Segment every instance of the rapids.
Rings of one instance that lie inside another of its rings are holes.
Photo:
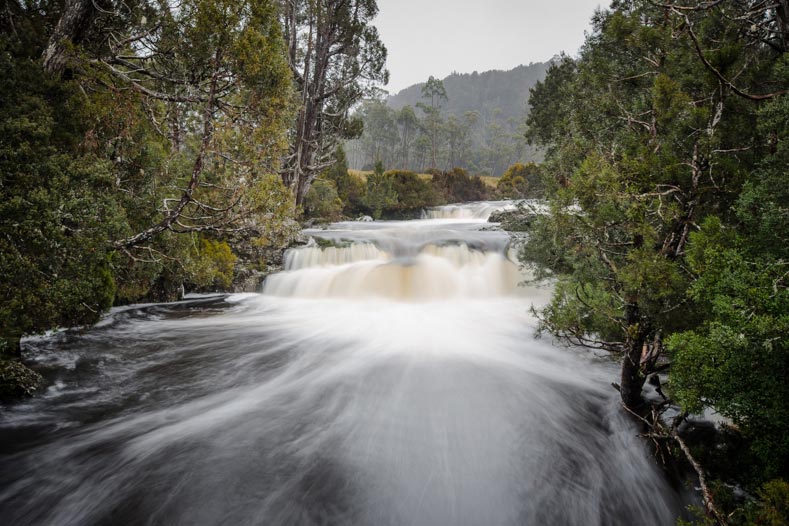
[[[397,222],[346,222],[306,233],[322,240],[289,251],[284,272],[268,277],[261,294],[193,297],[178,303],[134,306],[115,310],[101,323],[88,331],[65,331],[25,340],[27,361],[45,376],[48,385],[39,396],[0,409],[0,523],[12,525],[206,524],[597,525],[674,525],[683,501],[664,478],[630,420],[623,415],[610,384],[618,368],[607,356],[554,345],[549,339],[535,339],[536,322],[528,308],[548,301],[549,288],[518,285],[525,277],[509,256],[509,236],[486,228],[489,213],[509,203],[478,203],[431,210],[421,220]]]

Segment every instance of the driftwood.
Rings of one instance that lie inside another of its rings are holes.
[[[699,462],[695,459],[686,443],[678,431],[678,427],[685,419],[687,415],[681,415],[675,418],[671,429],[667,429],[660,419],[659,409],[668,406],[669,402],[665,401],[657,406],[651,406],[651,421],[622,404],[626,411],[648,427],[650,431],[640,436],[652,439],[665,467],[666,463],[661,443],[669,439],[675,441],[679,446],[685,458],[696,474],[698,479],[705,510],[715,521],[718,526],[727,526],[726,517],[720,512],[715,504],[713,495],[707,483],[705,471]]]
[[[725,518],[716,508],[711,492],[706,482],[706,478],[703,468],[695,459],[692,455],[690,450],[685,442],[679,435],[676,429],[672,429],[671,436],[679,445],[689,463],[697,474],[702,495],[706,511],[713,516],[717,523],[721,526],[727,526]]]

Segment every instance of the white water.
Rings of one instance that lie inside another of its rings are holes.
[[[621,409],[610,384],[618,369],[611,360],[533,338],[536,323],[528,307],[547,301],[549,289],[517,286],[520,271],[507,257],[507,234],[480,230],[488,225],[481,219],[432,219],[409,222],[343,223],[310,234],[339,243],[337,247],[305,246],[287,254],[287,271],[269,278],[263,295],[243,295],[124,310],[102,326],[83,335],[62,333],[29,341],[31,359],[51,382],[46,394],[3,413],[0,426],[0,514],[8,524],[264,524],[673,525],[681,505]]]
[[[511,210],[516,208],[516,204],[511,201],[484,201],[482,202],[448,205],[425,210],[422,215],[422,219],[441,219],[464,220],[487,221],[490,216],[494,211],[501,210]]]

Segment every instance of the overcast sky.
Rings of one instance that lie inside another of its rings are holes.
[[[562,50],[574,56],[583,42],[584,32],[590,29],[589,21],[596,8],[601,5],[608,7],[608,0],[378,0],[379,14],[375,23],[388,50],[388,67],[391,76],[387,91],[394,93],[410,85],[427,80],[431,74],[441,79],[454,71],[465,73],[495,69],[510,69],[521,64],[546,61]]]

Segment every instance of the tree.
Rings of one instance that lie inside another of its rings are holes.
[[[416,173],[403,170],[393,170],[385,172],[385,176],[391,179],[393,189],[397,196],[397,202],[390,208],[400,211],[417,211],[437,204],[431,183],[419,177]]]
[[[114,7],[95,1],[78,32],[67,28],[82,4],[77,2],[34,4],[11,2],[3,16],[4,103],[20,102],[19,94],[29,94],[25,102],[3,111],[5,127],[4,213],[17,231],[6,236],[0,250],[4,272],[3,281],[26,278],[31,287],[9,289],[8,308],[0,313],[3,332],[13,342],[19,335],[48,328],[93,323],[111,303],[157,296],[167,280],[194,281],[209,251],[227,261],[220,251],[193,250],[212,236],[232,237],[253,236],[256,243],[280,243],[291,234],[292,200],[275,173],[289,119],[290,78],[274,4],[241,0],[191,0],[177,5],[127,2]],[[67,27],[49,34],[51,27]]]
[[[361,116],[364,122],[364,129],[361,140],[363,146],[371,163],[379,161],[389,164],[396,162],[396,150],[399,137],[394,111],[388,107],[383,100],[374,99],[365,102],[361,109]]]
[[[347,161],[344,149],[338,145],[335,154],[335,162],[326,172],[326,178],[334,183],[339,198],[343,204],[343,212],[347,215],[351,215],[357,211],[362,205],[362,201],[365,191],[365,184],[357,178],[350,175]]]
[[[349,116],[350,109],[365,96],[373,93],[377,84],[388,82],[388,73],[385,69],[386,50],[372,22],[378,10],[375,0],[329,0],[318,2],[310,0],[280,0],[280,12],[287,49],[288,63],[293,75],[299,100],[297,115],[290,132],[290,147],[282,168],[283,182],[294,192],[297,204],[301,203],[315,177],[331,164],[333,152],[340,141],[359,136],[360,128]]]
[[[431,168],[438,168],[438,152],[440,145],[443,122],[441,115],[441,103],[448,100],[444,86],[442,81],[431,76],[422,88],[421,92],[423,98],[431,100],[429,106],[422,103],[416,104],[425,113],[425,117],[423,125],[430,140],[431,152]]]
[[[125,226],[123,211],[112,197],[114,181],[111,163],[92,152],[78,153],[87,127],[81,117],[86,110],[84,100],[76,86],[48,79],[36,62],[23,57],[26,50],[12,40],[0,36],[0,182],[0,281],[3,285],[0,300],[0,354],[20,354],[19,340],[21,336],[58,326],[84,325],[97,321],[101,313],[112,305],[115,289],[107,240],[121,235]]]
[[[471,176],[465,170],[458,168],[454,168],[453,170],[445,172],[433,171],[431,183],[433,187],[437,200],[442,203],[453,203],[485,200],[489,198],[489,188],[479,177]]]
[[[364,203],[375,219],[379,219],[384,211],[397,204],[398,197],[393,185],[393,179],[385,175],[379,161],[379,165],[374,173],[368,175],[366,185],[366,193],[364,199]]]
[[[409,155],[418,125],[418,119],[413,109],[410,105],[406,105],[397,113],[396,120],[399,127],[399,131],[401,139],[400,151],[401,155],[400,160],[400,166],[407,170],[410,166],[409,164],[410,160]]]
[[[339,196],[333,181],[319,178],[316,179],[305,197],[304,204],[304,211],[307,216],[313,218],[317,218],[330,221],[335,221],[339,219],[343,208],[343,203]]]
[[[467,113],[463,119],[459,119],[453,115],[449,116],[446,121],[445,128],[448,150],[448,168],[459,167],[465,164],[465,154],[469,148],[471,128],[474,122],[474,113]]]
[[[544,165],[551,215],[537,218],[521,256],[558,277],[552,303],[540,313],[542,329],[572,343],[609,350],[621,356],[620,396],[624,405],[651,427],[658,445],[675,441],[698,474],[710,525],[742,519],[743,513],[714,503],[709,476],[732,476],[752,491],[771,477],[787,477],[787,322],[786,251],[787,197],[783,181],[786,175],[789,84],[784,3],[710,2],[690,5],[641,1],[614,2],[610,11],[598,13],[578,61],[563,58],[532,92],[528,137],[548,150]],[[682,440],[680,424],[688,414],[712,406],[738,425],[724,436],[739,435],[736,454],[716,446],[708,448],[704,458],[718,463],[707,471],[693,458],[700,450]],[[670,390],[662,391],[681,405],[684,412],[667,426],[660,414],[671,402],[646,404],[641,393],[645,378],[668,369]],[[733,470],[732,456],[747,459]],[[778,481],[763,487],[786,487]]]
[[[595,16],[595,32],[589,37],[579,61],[573,65],[567,58],[550,70],[547,79],[531,93],[530,137],[549,148],[547,168],[555,181],[550,193],[553,220],[543,220],[543,239],[552,239],[543,262],[564,274],[553,302],[543,315],[544,328],[571,341],[623,353],[620,389],[624,403],[631,408],[641,407],[643,378],[652,372],[666,334],[693,324],[699,312],[684,294],[693,276],[688,274],[685,259],[689,235],[705,215],[723,212],[740,191],[745,165],[752,162],[754,137],[745,136],[737,130],[753,128],[753,109],[744,108],[742,99],[722,90],[717,78],[697,74],[700,64],[689,34],[676,31],[671,9],[638,2]],[[704,30],[719,33],[725,18],[707,16]],[[533,237],[533,255],[542,241],[540,235]]]
[[[772,145],[758,161],[736,204],[734,221],[726,225],[719,217],[710,216],[692,236],[687,261],[696,279],[688,291],[691,298],[706,308],[703,322],[690,330],[673,335],[667,342],[671,350],[674,365],[670,379],[672,391],[685,410],[695,412],[709,406],[729,418],[740,428],[750,444],[749,478],[758,482],[789,473],[789,407],[786,403],[789,391],[786,373],[789,368],[789,290],[787,282],[787,264],[789,257],[789,191],[784,183],[789,155],[789,98],[785,96],[762,105],[758,111],[758,128],[763,136],[771,138]],[[786,80],[789,84],[789,68],[780,65]]]

